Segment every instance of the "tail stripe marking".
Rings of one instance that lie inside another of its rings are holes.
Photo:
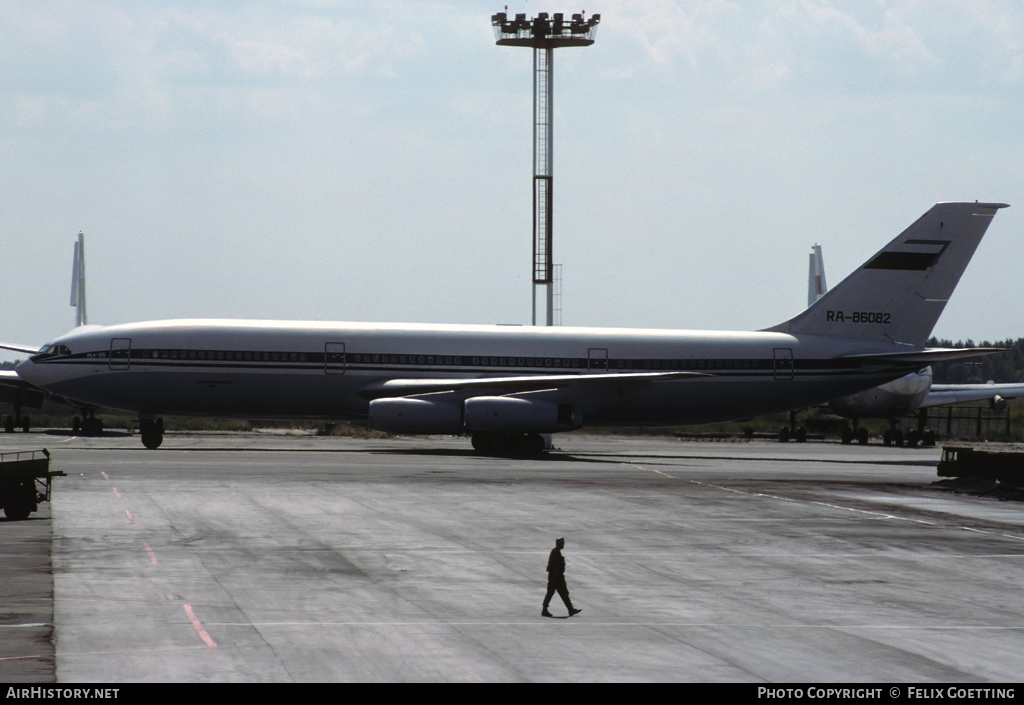
[[[907,252],[885,251],[881,253],[865,266],[865,269],[876,269],[910,271],[924,271],[934,266],[942,254],[951,243],[947,240],[933,240],[911,239],[906,241],[904,245],[915,245],[939,247],[938,252]]]

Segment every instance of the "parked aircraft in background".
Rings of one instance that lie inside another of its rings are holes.
[[[592,425],[695,424],[740,419],[819,404],[891,381],[933,361],[980,355],[993,351],[925,348],[931,330],[1001,203],[938,203],[810,308],[780,325],[754,332],[229,320],[176,320],[106,326],[82,326],[48,344],[16,368],[20,378],[66,400],[138,413],[143,444],[154,449],[163,441],[163,416],[362,420],[371,428],[402,434],[471,434],[474,448],[487,452],[524,452],[542,449],[542,435]]]
[[[17,427],[26,432],[30,431],[31,422],[30,417],[21,412],[26,408],[40,409],[46,397],[46,391],[22,379],[14,370],[0,370],[0,402],[11,404],[15,414],[4,417],[4,430],[12,433]],[[84,235],[80,231],[75,242],[73,260],[70,305],[75,308],[75,327],[80,327],[87,323],[86,305]],[[38,352],[38,347],[4,344],[0,343],[0,347],[28,354]],[[76,418],[76,433],[81,422]],[[90,412],[88,418],[95,419],[94,414]]]
[[[993,410],[1001,410],[1008,399],[1024,396],[1024,383],[948,384],[934,384],[932,367],[926,366],[894,381],[848,396],[832,400],[821,406],[821,410],[854,421],[854,428],[844,427],[842,438],[844,443],[850,443],[855,439],[862,444],[868,441],[867,429],[859,427],[858,420],[868,418],[881,418],[890,420],[891,427],[883,436],[884,444],[903,445],[904,435],[897,422],[901,418],[915,411],[919,412],[919,426],[906,434],[907,441],[912,444],[934,445],[935,433],[927,427],[927,409],[940,406],[987,401]],[[827,291],[821,247],[815,243],[810,254],[808,281],[808,306],[815,304]],[[795,429],[792,435],[799,440],[806,438],[806,432],[792,424]],[[784,430],[779,440],[788,440]]]

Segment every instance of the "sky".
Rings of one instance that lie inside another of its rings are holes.
[[[0,6],[0,288],[4,302],[0,341],[40,346],[74,326],[69,299],[73,242],[85,234],[90,323],[202,317],[450,323],[531,323],[532,49],[496,46],[490,19],[505,3],[319,0],[211,2],[6,0]],[[1012,0],[607,0],[578,7],[528,1],[508,4],[509,13],[601,13],[594,46],[556,50],[554,61],[554,262],[561,264],[563,325],[752,330],[781,323],[806,307],[807,252],[820,242],[832,287],[938,201],[977,200],[1012,204],[999,212],[933,333],[942,339],[981,341],[1024,338],[1024,197],[1024,4]]]

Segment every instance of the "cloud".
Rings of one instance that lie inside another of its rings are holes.
[[[282,288],[267,277],[218,309],[221,315],[273,315],[451,320],[516,320],[519,299],[530,299],[531,56],[528,50],[494,47],[489,8],[470,3],[287,0],[218,3],[11,0],[0,4],[0,181],[11,205],[5,213],[5,278],[45,269],[54,276],[9,289],[65,290],[66,239],[83,228],[91,244],[98,321],[201,314],[223,297],[215,286],[180,285],[181,271],[281,272]],[[752,297],[745,287],[704,285],[727,252],[731,270],[752,279],[793,267],[785,282],[801,280],[804,247],[826,235],[844,243],[886,236],[935,200],[978,197],[1011,201],[1019,186],[1020,5],[1004,1],[608,0],[586,10],[603,14],[594,48],[560,50],[555,66],[557,260],[567,266],[567,322],[743,327],[773,322],[800,300],[800,286],[764,286]],[[390,272],[434,272],[432,296],[386,283]],[[493,278],[496,271],[524,281],[474,296],[471,306],[459,292]],[[366,296],[349,281],[328,285],[334,272],[375,277],[381,288]],[[16,323],[40,326],[53,313],[55,297]],[[285,310],[310,271],[320,276],[295,311]],[[838,276],[843,255],[836,245],[830,258]],[[10,339],[43,339],[40,335],[7,332]]]
[[[296,117],[293,110],[281,108],[305,89],[320,96],[336,94],[352,81],[366,83],[393,80],[404,65],[424,55],[427,40],[408,22],[401,24],[366,15],[346,16],[345,11],[323,4],[298,8],[260,3],[238,3],[229,10],[147,3],[105,3],[41,2],[5,4],[0,11],[0,21],[6,28],[0,73],[6,90],[0,106],[17,125],[45,124],[48,130],[71,119],[79,121],[107,120],[109,128],[126,125],[180,128],[199,121],[248,115],[273,122]],[[287,87],[275,102],[273,88]]]
[[[609,68],[609,75],[636,80],[645,76],[661,82],[721,87],[721,92],[786,90],[799,92],[827,88],[834,93],[850,91],[937,90],[971,91],[975,81],[1019,82],[1022,77],[1021,39],[1024,34],[1020,10],[1007,0],[982,0],[966,3],[955,0],[775,0],[753,3],[730,0],[612,0],[603,4],[600,36],[611,36],[640,45],[630,64]]]

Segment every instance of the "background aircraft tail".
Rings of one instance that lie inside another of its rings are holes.
[[[827,291],[827,287],[824,272],[822,250],[820,244],[814,244],[809,256],[808,293],[808,306],[812,305],[823,296]]]
[[[796,334],[834,336],[923,347],[940,315],[997,210],[1007,204],[981,203],[938,203],[864,264],[799,315],[768,330]]]
[[[72,280],[70,305],[76,308],[76,326],[87,325],[86,300],[84,243],[84,235],[80,231],[74,249]]]

